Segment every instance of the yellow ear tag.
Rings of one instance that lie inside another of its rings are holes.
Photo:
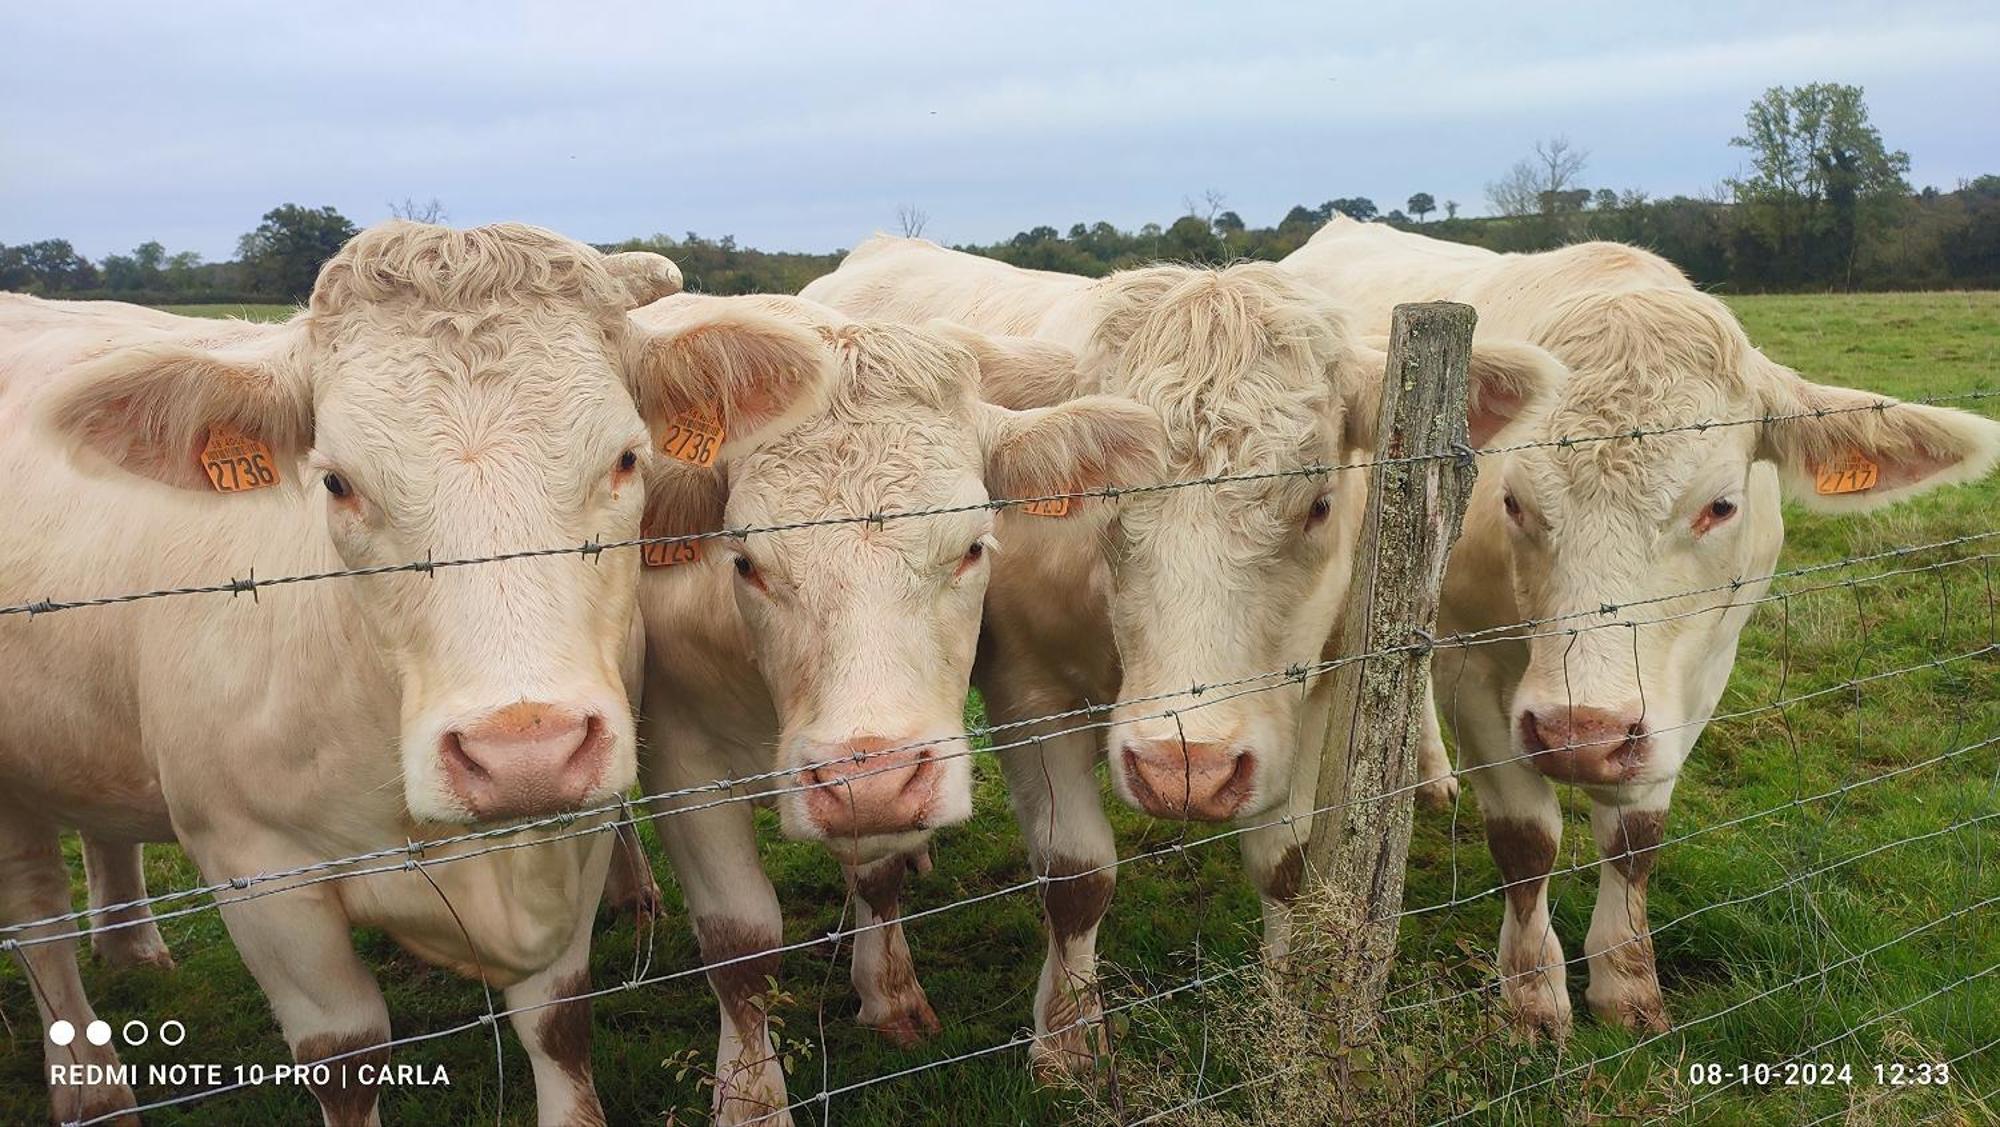
[[[660,451],[670,457],[704,468],[712,466],[725,439],[725,429],[719,413],[712,405],[702,404],[679,413],[669,422],[661,438]]]
[[[644,565],[649,568],[661,568],[696,562],[701,558],[700,541],[696,540],[657,542],[641,544],[641,554]]]
[[[210,426],[207,441],[199,457],[202,467],[216,491],[227,493],[256,490],[277,485],[280,480],[275,460],[269,446],[261,440],[245,434],[230,424],[220,423]]]
[[[1816,492],[1820,495],[1840,495],[1867,491],[1875,487],[1879,480],[1880,468],[1876,463],[1857,453],[1832,464],[1816,469]]]
[[[1028,502],[1021,506],[1022,511],[1029,515],[1057,518],[1066,516],[1070,510],[1072,497],[1061,496]],[[1073,489],[1066,492],[1074,492]]]

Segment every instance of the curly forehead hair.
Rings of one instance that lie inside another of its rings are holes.
[[[603,318],[623,313],[627,296],[604,266],[602,256],[592,248],[535,226],[511,222],[467,229],[392,220],[369,228],[349,241],[321,270],[309,304],[313,315],[334,317],[362,305],[409,300],[433,310],[470,312],[499,301],[535,301],[580,305]]]

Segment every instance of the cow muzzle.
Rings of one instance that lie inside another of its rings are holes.
[[[1237,815],[1249,800],[1255,784],[1256,759],[1250,752],[1232,744],[1187,742],[1177,739],[1128,740],[1120,747],[1119,762],[1132,798],[1142,810],[1157,817],[1197,821],[1225,821]]]
[[[1521,710],[1516,723],[1520,742],[1533,767],[1550,780],[1574,784],[1613,785],[1633,781],[1646,766],[1654,746],[1642,714],[1636,709],[1610,709],[1564,705]]]
[[[479,820],[552,814],[576,809],[594,796],[607,774],[614,738],[603,714],[582,707],[536,702],[517,702],[451,728],[441,738],[439,752],[450,792]]]
[[[918,831],[933,828],[942,812],[943,765],[935,759],[936,747],[908,747],[916,740],[863,737],[813,748],[807,757],[811,765],[798,773],[797,784],[803,788],[804,810],[809,826],[828,839]]]

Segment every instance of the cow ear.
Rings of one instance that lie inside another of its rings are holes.
[[[202,459],[212,440],[231,441],[231,431],[245,441],[235,449],[255,451],[257,443],[269,451],[274,485],[313,442],[312,395],[306,366],[297,351],[298,336],[289,328],[277,337],[227,349],[205,350],[174,344],[151,344],[111,351],[73,369],[36,399],[37,424],[66,443],[84,466],[94,461],[179,488],[204,491],[228,488],[211,480]]]
[[[1827,512],[1856,512],[1892,503],[1934,487],[1979,479],[1992,471],[2000,457],[2000,423],[1965,411],[1902,402],[1873,393],[1813,383],[1778,365],[1764,365],[1763,399],[1769,417],[1760,430],[1759,457],[1775,462],[1786,494],[1809,508]]]
[[[971,352],[977,365],[981,398],[990,403],[1017,410],[1056,405],[1074,397],[1078,391],[1078,355],[1066,347],[1030,337],[986,334],[947,320],[932,320],[925,328]]]
[[[682,274],[676,264],[664,256],[649,252],[633,251],[605,255],[602,264],[626,293],[626,309],[636,309],[664,297],[679,293],[683,287]]]
[[[990,404],[983,405],[981,435],[985,453],[987,490],[995,498],[1018,499],[1154,483],[1161,479],[1166,436],[1163,425],[1154,411],[1133,401],[1115,396],[1085,396],[1054,406],[1018,412]]]
[[[1506,426],[1525,415],[1559,389],[1569,376],[1566,367],[1547,351],[1522,341],[1474,341],[1468,362],[1468,443],[1475,448],[1489,445]]]
[[[725,473],[716,468],[704,468],[671,458],[655,457],[647,460],[645,470],[646,500],[641,533],[647,537],[686,536],[716,532],[722,529],[728,493]]]
[[[1336,366],[1332,381],[1344,405],[1342,448],[1349,453],[1373,449],[1376,441],[1380,414],[1382,386],[1387,370],[1386,338],[1373,338],[1353,346],[1347,359]]]
[[[706,466],[719,456],[736,457],[818,409],[830,383],[834,353],[819,332],[747,306],[712,300],[690,300],[646,319],[639,348],[636,395],[644,419],[673,455]],[[675,432],[691,428],[719,439],[694,458],[677,451]]]

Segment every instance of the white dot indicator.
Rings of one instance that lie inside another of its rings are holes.
[[[67,1046],[74,1040],[76,1032],[74,1025],[67,1020],[58,1019],[49,1027],[49,1038],[52,1043],[58,1046]]]
[[[103,1046],[109,1044],[112,1036],[112,1031],[109,1023],[99,1018],[90,1022],[85,1029],[86,1038],[92,1045]]]

